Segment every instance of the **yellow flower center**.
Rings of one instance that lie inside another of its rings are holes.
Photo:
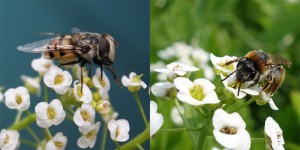
[[[90,120],[91,116],[90,115],[87,111],[83,110],[81,110],[80,113],[84,121],[86,121],[86,122]]]
[[[55,85],[61,84],[64,80],[64,78],[63,74],[60,74],[56,75],[54,82]]]
[[[232,127],[225,127],[221,129],[220,132],[227,134],[232,135],[236,134],[237,131],[236,128]]]
[[[79,84],[80,86],[77,86],[77,90],[76,88],[77,92],[77,95],[81,98],[84,94],[82,90],[81,91],[81,87],[83,85]]]
[[[178,69],[182,67],[181,66],[177,64],[177,66],[176,64],[173,68],[173,72],[174,71]]]
[[[199,85],[196,85],[190,89],[190,93],[192,97],[200,101],[205,97],[203,87]]]
[[[89,132],[86,136],[88,139],[94,139],[97,133],[95,133],[97,132],[93,130]]]
[[[47,111],[48,119],[53,120],[56,116],[55,108],[54,110],[52,107],[48,107]]]
[[[47,63],[42,65],[46,68],[50,68],[51,64],[49,63]]]
[[[22,102],[22,96],[17,94],[15,98],[16,98],[16,102],[17,104],[21,104]]]
[[[4,143],[5,144],[9,143],[9,136],[6,134],[5,138]]]
[[[64,145],[62,142],[59,142],[55,141],[54,143],[57,149],[62,149]]]
[[[103,79],[99,79],[101,86],[104,87],[106,86],[106,83],[104,79],[102,78]]]
[[[116,137],[118,137],[120,133],[120,128],[117,128],[116,133]]]
[[[138,75],[133,78],[132,77],[132,82],[136,83],[140,83],[141,82],[141,78],[143,74],[139,75]]]

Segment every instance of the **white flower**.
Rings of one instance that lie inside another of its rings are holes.
[[[232,63],[232,64],[225,66],[225,63],[232,60],[236,59],[238,57],[232,56],[227,56],[227,55],[223,57],[217,57],[211,53],[210,55],[210,59],[216,70],[221,71],[223,73],[227,74],[233,72],[236,68],[237,62]]]
[[[242,83],[241,88],[240,86],[240,91],[238,94],[238,86],[237,84],[235,88],[232,87],[236,84],[236,78],[235,73],[229,77],[225,80],[224,79],[223,83],[226,89],[232,93],[233,93],[236,98],[240,99],[246,96],[246,94],[249,94],[255,96],[259,95],[259,91],[257,89],[259,88],[258,85],[254,85],[253,87],[249,88],[249,87],[253,82],[254,81],[250,81]],[[221,79],[222,79],[226,78],[221,74],[220,73]]]
[[[44,83],[49,87],[54,89],[56,93],[61,94],[61,95],[66,93],[67,92],[69,88],[72,83],[72,78],[71,74],[67,71],[64,71],[58,67],[54,65],[52,65],[48,71],[45,74],[43,80],[44,78]]]
[[[156,68],[163,68],[165,65],[166,64],[162,61],[158,61],[154,63],[151,63],[150,66],[150,72],[154,72]]]
[[[21,79],[25,84],[26,88],[28,89],[29,93],[34,93],[38,96],[40,96],[41,92],[40,79],[39,77],[35,78],[30,77],[25,75],[21,75]]]
[[[140,90],[141,87],[145,88],[144,89],[148,86],[141,80],[141,76],[143,75],[136,75],[136,73],[134,72],[132,72],[129,74],[129,78],[125,76],[122,77],[122,84],[127,87],[129,88],[127,89],[131,92],[135,92],[139,90]]]
[[[106,114],[102,114],[103,120],[107,123],[108,123],[112,120],[114,120],[119,116],[118,112],[114,112],[110,111],[110,112]]]
[[[18,132],[15,130],[10,130],[2,129],[0,133],[0,149],[3,150],[12,150],[16,149],[19,143],[19,132]]]
[[[50,59],[45,59],[43,55],[42,54],[41,58],[33,59],[31,65],[34,70],[38,72],[39,72],[39,74],[43,75],[49,70],[50,66],[54,65],[53,64],[53,61]]]
[[[88,147],[93,148],[96,142],[97,136],[97,134],[99,130],[101,124],[102,123],[98,122],[97,123],[90,126],[86,129],[82,130],[81,126],[80,128],[79,126],[79,131],[81,132],[82,136],[78,139],[77,144],[80,148],[86,148]]]
[[[260,93],[259,96],[256,96],[256,100],[255,98],[257,104],[259,105],[263,105],[267,103],[268,102],[270,106],[273,110],[279,110],[277,106],[275,104],[273,100],[268,93],[267,95],[266,92],[265,93],[264,91]],[[259,88],[260,90],[261,92],[261,88]]]
[[[174,106],[171,110],[171,118],[174,123],[178,125],[182,125],[183,123],[183,121],[177,108],[175,107]],[[180,107],[180,109],[183,113],[183,109],[184,109],[181,105]]]
[[[164,121],[164,119],[161,113],[157,113],[157,109],[158,107],[155,101],[150,101],[150,137],[154,135],[162,126]]]
[[[81,81],[80,83],[77,79],[75,82],[74,80],[74,97],[79,100],[85,103],[90,103],[93,99],[92,93],[91,91],[85,83],[83,83],[83,87],[81,87]]]
[[[59,99],[54,99],[49,104],[46,102],[41,102],[36,105],[35,109],[37,125],[42,128],[47,128],[53,125],[58,125],[65,119],[66,115],[66,114],[63,108],[62,104]]]
[[[211,82],[206,79],[197,79],[193,82],[192,82],[188,79],[183,77],[179,77],[174,80],[175,87],[180,91],[177,93],[177,97],[180,101],[185,102],[191,105],[195,105],[214,104],[219,103],[220,101],[217,96],[214,90],[216,88],[215,87]]]
[[[189,72],[191,72],[199,70],[198,68],[175,62],[173,62],[169,64],[168,63],[167,68],[161,69],[155,69],[156,72],[159,72],[168,74],[170,76],[178,75],[179,76],[183,76]]]
[[[102,81],[101,78],[101,71],[99,70],[101,70],[99,67],[96,71],[96,73],[93,77],[93,79],[92,79],[95,86],[96,87],[100,89],[100,88],[104,89],[104,91],[108,92],[110,89],[110,82],[104,71],[102,71]]]
[[[111,120],[108,125],[108,128],[110,132],[110,137],[111,135],[112,140],[116,141],[123,142],[127,141],[129,138],[129,133],[128,133],[130,129],[130,127],[128,121],[124,119],[121,119],[117,120]]]
[[[53,138],[54,139],[49,140],[46,145],[46,150],[64,150],[66,146],[67,142],[67,137],[63,135],[63,133],[62,132],[58,132]]]
[[[267,144],[266,146],[268,150],[284,150],[284,149],[283,145],[285,144],[282,133],[282,130],[276,121],[274,121],[272,117],[268,117],[265,122],[265,130],[264,128],[266,143]]]
[[[226,148],[231,149],[247,150],[250,149],[251,141],[249,133],[245,130],[246,126],[245,122],[243,120],[239,114],[235,112],[236,113],[229,114],[222,109],[217,109],[214,113],[212,121],[213,121],[213,126],[214,128],[213,133],[215,138],[217,142]]]
[[[87,127],[94,123],[95,117],[95,111],[93,107],[89,104],[83,103],[81,107],[77,109],[73,116],[73,119],[76,125],[80,127],[82,126],[83,128],[86,127]]]
[[[27,89],[26,88],[21,86],[15,89],[11,88],[9,89],[4,93],[5,101],[6,106],[11,109],[16,109],[20,111],[23,111],[28,109],[30,105],[30,96]]]
[[[168,91],[175,86],[173,85],[175,84],[173,84],[169,82],[158,82],[160,83],[155,83],[155,84],[151,86],[151,91],[153,94],[154,95],[158,97],[160,97],[167,96],[168,95]]]
[[[96,108],[95,107],[96,111],[100,113],[101,114],[105,114],[109,113],[109,112],[111,109],[111,105],[109,101],[104,100],[100,100],[98,103],[97,101]]]

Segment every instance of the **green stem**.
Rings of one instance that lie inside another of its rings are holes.
[[[180,132],[195,131],[199,131],[203,128],[174,128],[172,129],[160,129],[159,132]]]
[[[15,124],[19,122],[21,118],[23,111],[18,111],[18,112],[15,119],[13,124]]]
[[[73,114],[76,112],[71,108],[69,107],[71,106],[66,106],[66,108]]]
[[[265,141],[266,143],[265,138],[251,138],[251,143],[265,143]]]
[[[19,139],[21,143],[23,143],[30,146],[37,148],[37,144],[33,142],[23,139]]]
[[[48,88],[46,84],[44,84],[44,98],[45,102],[48,102]]]
[[[125,150],[132,149],[136,148],[138,144],[141,144],[148,140],[150,137],[150,127],[148,126],[145,130],[133,139],[120,147],[120,150]]]
[[[24,118],[17,123],[12,125],[9,127],[7,128],[19,131],[24,128],[29,126],[30,124],[35,122],[36,120],[36,115],[34,114],[30,114],[30,115]]]
[[[107,128],[108,130],[107,125],[108,124],[104,123],[104,129],[102,139],[101,150],[105,150],[106,141],[107,137]]]
[[[49,129],[50,128],[45,128],[45,130],[49,139],[52,139],[53,136],[52,135]]]
[[[144,122],[147,128],[148,125],[149,127],[149,124],[147,120],[146,116],[144,112],[144,110],[142,106],[138,95],[137,92],[135,92],[133,93],[135,98],[137,102],[142,115]]]
[[[28,131],[33,137],[36,141],[36,142],[40,143],[40,140],[37,135],[30,127],[26,127],[26,128]]]
[[[255,101],[255,98],[253,97],[251,98],[247,101],[241,105],[232,109],[229,109],[228,112],[231,113],[239,111],[240,109],[250,104]]]
[[[120,146],[117,140],[116,142],[114,139],[114,142],[118,150],[120,150]]]
[[[144,150],[144,149],[141,145],[137,144],[137,148],[140,150]]]

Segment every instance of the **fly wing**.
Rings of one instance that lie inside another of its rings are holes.
[[[30,43],[22,46],[18,46],[17,49],[24,52],[31,53],[43,53],[48,51],[47,46],[48,45],[53,41],[53,38],[49,38],[49,39],[42,40]]]
[[[286,59],[281,56],[277,55],[273,55],[269,54],[269,55],[271,59],[269,60],[268,64],[277,65],[285,65],[289,68],[291,67],[292,63],[292,62]]]

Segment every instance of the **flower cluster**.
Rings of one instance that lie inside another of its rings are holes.
[[[118,115],[111,104],[109,95],[110,87],[110,81],[106,74],[99,67],[91,79],[85,69],[75,64],[72,69],[68,67],[64,68],[55,65],[52,60],[45,59],[43,56],[32,61],[32,68],[40,74],[36,77],[31,77],[24,75],[20,76],[25,85],[15,88],[11,88],[7,90],[2,95],[2,86],[0,89],[0,101],[4,101],[6,106],[11,109],[15,109],[19,112],[14,123],[11,128],[16,128],[17,130],[2,129],[0,135],[0,149],[6,150],[15,149],[19,146],[19,130],[26,128],[32,135],[35,139],[37,143],[27,142],[31,145],[36,145],[37,149],[55,150],[62,150],[67,147],[68,137],[61,132],[57,132],[53,137],[50,130],[53,125],[58,126],[67,120],[71,121],[74,125],[78,126],[78,129],[81,135],[76,142],[79,148],[93,148],[96,143],[101,124],[105,130],[109,130],[111,138],[114,142],[125,142],[129,140],[129,133],[130,129],[129,122],[125,119],[117,119]],[[122,84],[128,87],[129,92],[134,92],[137,98],[137,93],[141,88],[145,89],[147,86],[141,79],[142,75],[131,72],[128,79],[125,75],[122,79]],[[43,81],[44,87],[44,100],[37,103],[33,112],[30,111],[31,94],[36,94],[39,98],[41,94],[41,81]],[[46,135],[42,141],[30,127],[31,122],[36,122],[37,126],[45,130]],[[52,89],[57,94],[57,98],[49,101],[48,89]],[[27,117],[22,119],[22,112],[26,111]],[[100,122],[96,117],[98,114],[104,122]],[[24,120],[27,123],[19,125],[19,123]],[[73,79],[72,73],[78,80]],[[81,73],[83,79],[81,82]]]

